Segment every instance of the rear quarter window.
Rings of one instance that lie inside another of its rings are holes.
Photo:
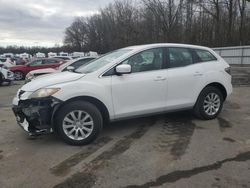
[[[195,49],[194,50],[196,53],[200,61],[203,62],[214,61],[218,59],[212,54],[208,51],[207,50]]]

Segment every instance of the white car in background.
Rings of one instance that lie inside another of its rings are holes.
[[[14,79],[14,73],[9,70],[8,69],[3,63],[0,63],[0,85],[2,85],[2,83],[7,82],[9,86],[11,84]]]
[[[75,69],[76,69],[92,60],[96,58],[97,57],[84,57],[76,59],[75,59],[63,64],[56,69],[50,68],[42,69],[31,71],[26,75],[25,81],[26,83],[31,81],[39,76],[40,76],[48,74],[61,72],[69,70],[72,71]]]
[[[25,130],[31,134],[37,134],[53,132],[55,130],[66,143],[76,145],[80,145],[89,143],[96,139],[102,129],[104,123],[129,118],[188,109],[192,109],[197,117],[207,120],[216,118],[222,109],[224,101],[232,92],[232,88],[230,70],[230,66],[218,55],[211,48],[191,45],[165,43],[167,44],[152,44],[148,45],[132,46],[116,50],[103,56],[72,72],[68,71],[63,72],[36,79],[23,86],[18,92],[16,96],[13,100],[13,111],[17,118],[18,124]]]
[[[9,68],[15,66],[15,63],[10,60],[12,59],[8,58],[0,58],[0,64],[3,64],[4,66]]]

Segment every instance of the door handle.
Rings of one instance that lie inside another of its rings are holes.
[[[158,76],[153,80],[156,81],[161,81],[166,80],[166,77]]]

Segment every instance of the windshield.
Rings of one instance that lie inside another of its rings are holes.
[[[86,73],[85,74],[93,72],[105,66],[114,60],[120,57],[130,51],[132,50],[130,49],[120,49],[107,54],[97,59],[92,61],[88,64],[77,69],[76,72],[82,73]]]

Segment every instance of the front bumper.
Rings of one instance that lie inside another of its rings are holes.
[[[14,76],[9,76],[2,81],[6,82],[10,82],[14,81]]]
[[[24,130],[32,135],[42,134],[49,133],[53,132],[53,118],[52,118],[56,108],[60,105],[61,101],[57,99],[52,97],[47,97],[49,98],[34,99],[20,100],[19,102],[18,98],[14,98],[13,103],[13,111],[16,117],[17,122],[19,126],[23,128]]]

